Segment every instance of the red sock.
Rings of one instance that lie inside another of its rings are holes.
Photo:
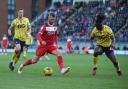
[[[64,65],[62,56],[58,56],[57,58],[58,60],[58,64],[60,68],[60,69],[64,68]]]
[[[29,65],[34,63],[33,62],[32,59],[31,59],[27,60],[27,61],[23,63],[23,66]]]

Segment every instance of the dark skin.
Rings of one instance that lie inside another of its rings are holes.
[[[115,56],[113,52],[109,53],[105,53],[106,55],[111,61],[114,65],[117,65],[118,63]],[[94,49],[94,54],[93,54],[96,58],[99,54],[100,55],[104,52],[102,48],[103,47],[99,47],[99,46]],[[90,41],[92,48],[94,48],[94,43],[93,42],[95,37],[96,36],[92,35],[91,34]],[[111,37],[112,42],[111,46],[114,50],[115,48],[114,43],[115,45],[115,38],[113,34]],[[103,29],[103,25],[101,24],[96,24],[96,28],[100,31],[104,30]],[[117,70],[119,69],[118,67]]]

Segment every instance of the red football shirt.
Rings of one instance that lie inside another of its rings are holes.
[[[2,40],[2,45],[4,46],[8,45],[8,41],[9,42],[7,37],[3,37]]]
[[[51,25],[47,22],[41,27],[41,29],[39,33],[41,37],[42,40],[46,42],[46,45],[53,45],[54,43],[57,39],[57,26]]]
[[[67,48],[71,48],[72,47],[72,43],[71,42],[67,42]]]

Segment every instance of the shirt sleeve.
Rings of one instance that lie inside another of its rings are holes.
[[[45,30],[46,30],[46,26],[44,24],[41,28],[41,29],[37,35],[36,37],[39,42],[42,43],[43,39],[41,37]]]
[[[41,28],[41,31],[40,29],[39,34],[43,34],[46,29],[46,26],[44,24]]]
[[[110,36],[113,35],[113,32],[111,28],[109,26],[108,29],[108,33]]]

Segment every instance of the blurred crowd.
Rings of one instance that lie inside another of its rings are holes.
[[[46,20],[49,13],[50,12],[55,12],[57,16],[57,19],[56,24],[58,25],[59,29],[59,40],[66,40],[68,36],[69,37],[72,38],[73,41],[89,41],[90,32],[94,26],[95,22],[95,18],[98,12],[104,12],[107,18],[104,24],[105,24],[111,27],[115,34],[116,40],[116,41],[121,42],[127,42],[128,40],[128,12],[128,7],[127,9],[128,4],[126,0],[126,2],[120,2],[104,1],[106,2],[98,1],[91,1],[87,3],[85,2],[75,2],[74,4],[66,2],[60,3],[62,2],[55,2],[53,6],[49,9],[45,11],[42,15],[40,19],[36,20],[32,26],[33,30],[33,35],[35,35],[39,30],[41,26]]]

